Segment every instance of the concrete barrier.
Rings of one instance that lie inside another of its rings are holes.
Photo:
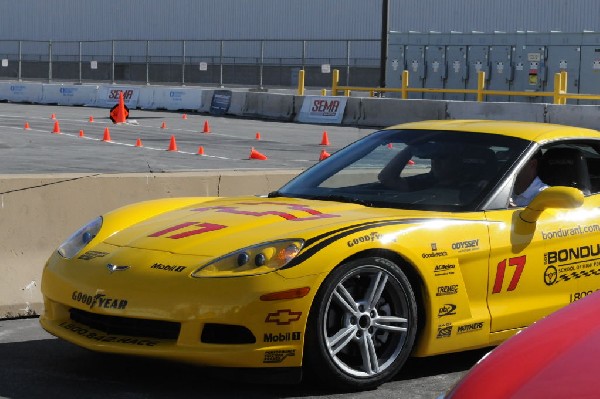
[[[558,105],[548,104],[546,107],[546,122],[589,128],[600,130],[600,106],[592,105]]]
[[[389,126],[402,123],[419,121],[424,120],[431,120],[446,119],[446,101],[424,100],[409,100],[370,98],[362,98],[361,115],[357,125],[365,126],[380,127]]]
[[[265,194],[278,188],[301,171],[251,171],[247,172],[231,171],[152,174],[88,175],[0,175],[0,225],[3,236],[0,242],[0,267],[2,277],[0,281],[0,318],[39,313],[42,309],[42,299],[40,289],[41,274],[46,260],[59,244],[83,224],[101,214],[124,205],[145,200],[165,197],[206,196],[227,196]],[[106,195],[106,193],[119,193],[119,195]]]
[[[95,107],[106,108],[112,108],[119,100],[119,92],[124,92],[124,101],[128,108],[133,109],[137,108],[137,105],[141,88],[137,86],[128,86],[106,85],[100,85],[97,92],[96,100],[94,104]]]
[[[342,122],[343,125],[358,125],[361,117],[362,102],[362,98],[349,97],[345,109],[345,111]]]
[[[40,83],[5,82],[0,82],[0,100],[21,103],[23,102],[28,103],[39,103],[42,99],[42,84]]]
[[[509,103],[507,102],[489,103],[469,102],[455,101],[447,101],[447,119],[475,119],[498,120],[513,120],[533,122],[545,122],[546,104],[538,103]]]
[[[39,101],[44,104],[71,105],[94,105],[99,86],[95,85],[73,85],[51,84],[42,84],[42,99]]]
[[[246,92],[246,101],[244,109],[244,115],[246,116],[259,117],[267,119],[273,119],[283,121],[291,121],[294,115],[294,96],[292,95],[255,92]]]
[[[145,87],[140,87],[139,94],[137,102],[137,108],[142,109],[153,109],[154,105],[154,98],[155,88],[153,87],[147,86]]]
[[[232,94],[231,103],[227,114],[231,115],[240,116],[244,116],[244,111],[246,107],[246,100],[247,92],[237,91],[233,91]]]
[[[198,88],[182,88],[162,87],[154,89],[154,96],[153,109],[180,110],[199,110],[202,105],[202,89]]]

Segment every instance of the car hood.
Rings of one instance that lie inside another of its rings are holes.
[[[219,199],[160,214],[123,228],[106,238],[103,242],[117,246],[166,251],[174,253],[207,256],[213,256],[226,253],[258,243],[287,238],[307,239],[340,226],[345,226],[359,221],[388,219],[434,217],[441,215],[435,212],[396,210],[387,208],[372,208],[356,204],[289,198],[241,197],[243,198]]]

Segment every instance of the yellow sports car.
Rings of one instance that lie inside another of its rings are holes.
[[[98,217],[68,238],[48,260],[43,273],[42,289],[46,307],[40,322],[47,331],[73,343],[96,351],[167,358],[210,366],[265,370],[269,379],[298,381],[304,371],[342,389],[370,389],[395,376],[409,356],[427,356],[498,344],[536,320],[600,288],[600,133],[594,130],[539,123],[452,120],[409,123],[378,131],[325,159],[266,197],[220,198],[173,198],[133,204]],[[528,179],[538,182],[525,188]]]

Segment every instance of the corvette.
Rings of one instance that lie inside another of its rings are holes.
[[[62,339],[95,351],[173,359],[217,367],[259,369],[275,380],[300,381],[303,372],[313,374],[327,384],[348,390],[370,389],[394,377],[410,356],[423,357],[499,344],[533,322],[600,287],[600,133],[593,130],[548,124],[502,121],[451,120],[403,124],[375,132],[323,160],[268,196],[229,198],[169,198],[128,205],[98,217],[73,234],[52,254],[44,268],[42,283],[45,309],[40,321],[43,328]],[[539,176],[549,186],[524,207],[510,206],[516,176],[530,158],[541,156]]]

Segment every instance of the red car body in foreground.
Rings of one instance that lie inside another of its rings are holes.
[[[595,292],[535,323],[499,346],[477,363],[443,398],[447,399],[484,398],[488,399],[499,398],[600,398],[600,292]]]

